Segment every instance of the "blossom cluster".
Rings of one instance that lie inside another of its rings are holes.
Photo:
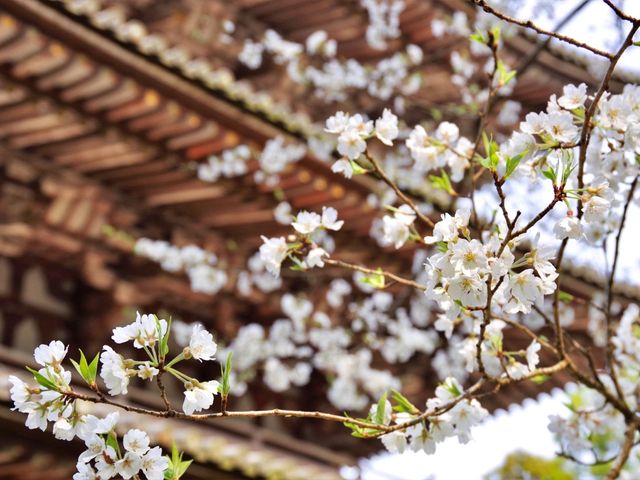
[[[148,480],[162,480],[169,464],[169,460],[163,456],[161,447],[149,447],[149,439],[146,433],[138,429],[129,430],[122,439],[123,450],[119,449],[115,427],[119,417],[118,412],[111,413],[104,418],[82,413],[82,404],[74,397],[71,385],[71,373],[63,368],[62,363],[69,348],[59,341],[52,341],[48,345],[42,344],[34,350],[35,362],[42,367],[37,372],[33,369],[34,378],[38,381],[38,386],[32,386],[15,376],[10,376],[11,387],[10,394],[16,410],[27,415],[26,426],[31,429],[46,430],[48,422],[53,422],[53,434],[57,439],[70,441],[77,437],[85,442],[86,450],[79,456],[74,480],[91,480],[97,478],[109,479],[118,476],[128,479],[141,474]],[[137,341],[142,341],[146,333],[138,332]]]
[[[387,48],[387,39],[391,39],[399,37],[401,33],[399,26],[399,17],[406,6],[403,0],[360,0],[360,4],[366,9],[369,19],[369,23],[366,33],[366,39],[370,47],[380,50]]]
[[[290,164],[299,161],[306,153],[306,148],[299,144],[286,144],[283,137],[279,136],[268,140],[257,157],[258,163],[258,168],[254,173],[254,180],[258,183],[264,183],[270,186],[275,186],[279,179],[278,175]],[[197,166],[197,174],[199,179],[208,183],[215,183],[220,177],[231,178],[245,175],[251,170],[250,163],[254,153],[247,145],[240,145],[233,148],[225,150],[220,155],[211,155],[206,162]]]
[[[568,398],[566,404],[569,410],[569,415],[565,416],[556,414],[549,417],[549,429],[553,434],[560,449],[560,453],[588,464],[606,461],[619,453],[624,441],[625,423],[624,417],[618,411],[605,401],[604,397],[596,390],[574,385],[568,393]],[[613,387],[610,377],[603,375],[601,379],[609,388]]]
[[[325,131],[332,134],[338,135],[337,150],[344,158],[334,163],[332,171],[342,173],[348,178],[352,177],[354,169],[358,167],[352,162],[359,158],[365,151],[367,146],[366,140],[375,135],[383,144],[391,146],[399,133],[397,116],[386,108],[380,117],[375,122],[365,119],[360,113],[352,116],[340,111],[326,121]]]
[[[305,211],[299,212],[291,223],[296,233],[295,241],[289,242],[283,237],[269,238],[262,236],[263,244],[260,248],[260,258],[267,270],[277,277],[279,276],[282,263],[288,257],[300,268],[305,269],[324,266],[324,259],[330,254],[317,243],[322,240],[322,234],[328,230],[337,231],[341,229],[344,221],[338,219],[338,211],[332,207],[323,207],[322,214]]]
[[[220,155],[212,155],[208,157],[207,162],[199,165],[197,171],[197,175],[200,180],[210,183],[217,181],[222,176],[229,178],[240,176],[246,174],[248,170],[248,162],[251,158],[251,149],[246,145],[240,145],[231,149],[224,150]]]
[[[233,367],[234,380],[231,392],[240,395],[246,390],[248,382],[255,378],[259,370],[263,371],[262,380],[274,392],[283,392],[297,386],[304,386],[310,381],[312,369],[323,372],[330,381],[327,397],[338,409],[363,409],[369,402],[391,388],[399,388],[400,384],[389,371],[379,370],[372,366],[373,355],[369,349],[360,347],[356,350],[352,332],[346,327],[333,324],[327,312],[316,310],[307,298],[286,293],[281,297],[281,309],[285,317],[276,320],[267,330],[262,325],[253,323],[243,326],[229,345],[223,350],[223,354],[232,352],[235,359]],[[336,282],[327,292],[327,297],[342,306],[342,299],[351,288],[348,282],[342,280]],[[420,341],[420,336],[412,336],[410,330],[404,330],[405,337],[414,339],[415,349],[425,348]],[[362,307],[360,314],[365,315],[365,308],[372,312],[373,305]],[[396,342],[395,347],[406,353],[402,343]],[[391,345],[387,348],[391,356]]]
[[[363,64],[353,58],[343,59],[336,58],[337,40],[329,38],[326,32],[321,30],[310,33],[304,44],[286,40],[273,30],[267,30],[261,40],[246,39],[238,58],[241,63],[251,69],[258,69],[262,65],[264,54],[268,53],[276,63],[284,66],[290,79],[298,84],[312,87],[318,97],[326,101],[341,101],[346,99],[349,90],[366,90],[371,96],[387,101],[395,94],[400,105],[404,96],[413,94],[421,84],[420,74],[410,71],[422,62],[423,56],[422,50],[417,45],[409,44],[405,52],[397,52],[386,58],[381,59],[374,65]],[[367,10],[371,22],[367,30],[367,41],[373,48],[385,49],[387,39],[399,36],[399,15],[404,8],[404,2],[400,0],[384,1],[362,0],[362,4]]]
[[[81,392],[77,392],[71,384],[72,374],[62,366],[69,347],[58,341],[37,347],[34,352],[35,362],[42,367],[38,371],[30,369],[38,385],[33,387],[14,375],[9,378],[12,387],[10,393],[16,410],[27,415],[26,422],[27,428],[45,430],[49,422],[53,422],[53,435],[60,440],[72,440],[77,437],[85,442],[87,449],[79,457],[74,480],[107,479],[117,476],[127,479],[142,475],[149,480],[164,479],[166,470],[180,467],[181,457],[175,456],[169,459],[163,455],[160,447],[150,447],[147,434],[137,429],[129,430],[122,439],[120,448],[115,427],[119,418],[117,410],[103,418],[83,413],[83,401],[99,402],[104,396],[98,381],[98,374],[110,396],[127,395],[131,379],[153,380],[165,373],[173,377],[184,386],[183,412],[187,415],[211,408],[217,393],[228,394],[228,380],[223,372],[223,385],[215,380],[201,381],[177,369],[176,365],[184,360],[213,361],[217,352],[217,345],[212,336],[201,324],[194,324],[177,344],[183,343],[181,353],[168,359],[171,322],[153,315],[137,313],[134,322],[113,328],[112,340],[117,345],[130,344],[134,350],[144,353],[144,358],[131,358],[115,351],[110,345],[104,345],[101,352],[90,363],[81,351],[79,362],[70,361],[90,389],[100,395],[93,399]]]
[[[186,359],[194,359],[200,361],[213,361],[218,347],[212,335],[199,324],[193,326],[188,343],[180,354],[170,361],[161,362],[167,350],[166,346],[170,333],[168,322],[153,315],[137,313],[135,321],[123,327],[114,327],[112,339],[117,344],[132,342],[134,348],[143,350],[149,358],[143,361],[125,358],[106,344],[99,358],[102,364],[100,375],[108,389],[110,395],[126,394],[131,377],[137,376],[143,379],[152,380],[158,375],[161,367],[183,383],[185,389],[184,394],[183,411],[188,414],[210,408],[218,391],[219,384],[216,380],[200,381],[175,369],[175,364]]]
[[[460,443],[465,444],[471,440],[471,429],[489,415],[488,411],[482,407],[477,400],[463,398],[464,390],[458,381],[453,378],[449,378],[436,388],[435,397],[427,401],[425,413],[428,421],[420,422],[415,422],[416,414],[411,412],[412,408],[394,414],[390,401],[385,401],[381,423],[387,425],[392,422],[397,425],[411,423],[412,425],[405,429],[392,432],[381,436],[382,443],[391,453],[402,453],[407,449],[417,452],[421,451],[430,454],[434,454],[438,444],[451,437],[456,437]],[[373,405],[372,413],[380,407]]]
[[[210,294],[214,294],[221,290],[227,283],[227,275],[225,271],[215,267],[218,258],[213,254],[204,250],[196,245],[189,245],[182,247],[177,247],[166,241],[140,238],[136,242],[134,248],[135,253],[159,264],[163,270],[173,273],[183,271],[188,275],[192,291]]]

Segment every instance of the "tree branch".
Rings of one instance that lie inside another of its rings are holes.
[[[594,47],[570,37],[551,31],[543,29],[539,27],[529,20],[525,21],[511,17],[495,9],[487,4],[485,0],[471,0],[475,5],[481,8],[486,12],[502,20],[536,32],[540,34],[549,36],[582,49],[587,50],[599,56],[609,59],[613,59],[614,55],[610,53]]]

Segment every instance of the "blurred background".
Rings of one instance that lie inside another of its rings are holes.
[[[331,268],[305,273],[286,271],[275,281],[255,257],[261,236],[286,235],[292,212],[335,206],[346,227],[324,243],[349,262],[407,272],[421,259],[416,249],[381,249],[370,233],[380,215],[380,185],[365,176],[349,179],[330,171],[333,146],[323,132],[324,120],[338,110],[375,116],[390,107],[408,124],[437,125],[442,119],[457,123],[463,135],[473,136],[486,56],[473,50],[468,37],[484,21],[469,2],[454,0],[357,1],[353,0],[3,0],[0,9],[0,478],[70,479],[82,445],[25,430],[22,416],[10,410],[7,378],[32,362],[30,354],[36,345],[56,338],[94,355],[109,340],[113,327],[132,321],[137,310],[179,320],[178,326],[199,321],[215,334],[221,348],[255,355],[238,369],[233,408],[287,408],[364,411],[386,388],[400,388],[410,398],[425,401],[445,371],[456,375],[464,368],[447,363],[445,338],[424,329],[429,306],[395,286],[396,305],[384,296],[374,297],[346,272]],[[474,479],[494,471],[492,478],[526,478],[513,473],[524,461],[568,479],[579,475],[558,460],[545,463],[555,450],[546,426],[546,415],[562,411],[562,393],[531,399],[568,381],[560,375],[552,382],[508,387],[484,406],[500,413],[478,429],[477,440],[463,450],[447,443],[435,457],[378,455],[380,443],[354,440],[342,426],[299,420],[265,419],[251,424],[229,421],[193,426],[174,421],[154,422],[128,415],[123,426],[142,425],[160,445],[169,446],[172,436],[196,463],[187,478],[378,479]],[[487,121],[497,138],[511,132],[527,112],[544,109],[549,98],[568,83],[596,85],[603,65],[570,48],[512,28],[505,28],[504,61],[517,72],[517,81]],[[621,41],[622,27],[601,1],[519,1],[493,2],[508,13],[611,50]],[[280,340],[273,324],[283,318],[295,321],[309,317],[314,325],[354,328],[347,345],[336,336],[340,361],[328,366],[303,366],[288,354],[278,360],[292,372],[286,380],[269,378],[262,351]],[[404,179],[427,213],[436,216],[452,207],[454,200]],[[598,280],[576,267],[562,284],[572,295],[587,297],[599,291]],[[190,248],[207,253],[203,268],[163,263],[163,251]],[[624,82],[637,82],[637,54],[631,52],[612,80],[612,91],[620,91]],[[149,386],[141,382],[133,388],[132,399],[146,406],[158,401]],[[587,308],[577,310],[569,329],[577,336],[588,334]],[[366,337],[356,322],[379,317],[376,337]],[[215,379],[217,366],[193,371]],[[376,346],[371,357],[359,347],[367,343]],[[617,2],[634,15],[635,2]],[[381,4],[389,6],[382,21],[376,16]],[[170,385],[170,395],[180,398],[180,385]],[[531,456],[506,456],[524,448]],[[241,332],[245,345],[231,343]],[[624,293],[638,297],[637,287]]]

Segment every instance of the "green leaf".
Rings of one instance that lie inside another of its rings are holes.
[[[487,159],[490,155],[491,148],[490,145],[490,140],[486,133],[483,130],[482,135],[482,139],[485,152],[486,156],[487,154]]]
[[[443,169],[440,176],[434,175],[430,175],[429,179],[435,188],[443,190],[451,195],[456,195],[456,193],[452,186],[450,179],[446,172]]]
[[[171,459],[171,463],[175,465],[179,463],[180,462],[182,458],[182,454],[178,449],[176,444],[174,440],[172,443]]]
[[[181,478],[186,472],[186,471],[189,467],[193,461],[194,460],[184,460],[186,461],[181,461],[180,463],[175,470],[175,477],[173,478],[177,479]]]
[[[514,70],[509,71],[501,60],[498,60],[497,67],[497,71],[499,75],[499,84],[502,86],[506,85],[516,76],[516,71]]]
[[[571,174],[575,169],[577,165],[573,162],[573,159],[569,156],[568,158],[564,159],[563,165],[562,178],[562,184],[566,184]]]
[[[353,175],[360,175],[368,173],[368,170],[364,168],[356,162],[352,160],[348,160],[351,166],[353,171]]]
[[[378,268],[376,273],[372,273],[364,276],[360,278],[360,281],[365,284],[369,285],[377,289],[385,288],[385,277],[380,268]]]
[[[230,376],[232,368],[232,358],[233,352],[229,352],[225,364],[221,366],[221,371],[222,381],[220,387],[220,393],[224,396],[228,396],[230,389]]]
[[[364,438],[379,433],[379,431],[374,429],[368,428],[364,428],[350,421],[346,421],[342,424],[351,430],[351,435],[357,438]],[[360,421],[367,422],[371,421],[368,419],[364,419],[358,418],[360,419],[353,419]],[[346,413],[345,416],[349,416]]]
[[[159,351],[160,358],[164,359],[169,352],[169,348],[168,343],[170,335],[172,322],[172,318],[170,315],[167,326],[167,330],[160,340]]]
[[[490,170],[495,171],[497,166],[499,162],[498,147],[497,143],[488,137],[484,131],[482,134],[482,139],[485,151],[486,157],[480,157],[479,161],[481,165]]]
[[[91,363],[89,364],[82,350],[79,350],[80,356],[79,362],[77,362],[72,359],[70,359],[71,362],[80,375],[87,384],[91,385],[95,383],[99,358],[99,354],[96,354]]]
[[[506,157],[506,169],[504,177],[506,180],[513,173],[521,161],[524,157],[528,151],[526,151],[513,157]]]
[[[384,424],[385,409],[386,405],[387,397],[387,392],[384,393],[380,398],[378,402],[375,414],[374,420],[376,424]]]
[[[47,389],[50,390],[58,391],[57,386],[51,381],[43,375],[37,371],[29,367],[26,367],[29,372],[34,376],[34,378],[38,384]]]
[[[166,458],[170,459],[169,460],[169,466],[164,473],[164,480],[177,480],[181,478],[184,474],[192,462],[192,460],[182,460],[183,455],[178,449],[174,441],[172,444],[171,456]]]
[[[567,303],[569,303],[573,301],[575,297],[567,292],[560,290],[558,293],[558,297],[560,301]]]
[[[530,378],[530,380],[537,384],[541,384],[544,383],[551,378],[550,376],[546,375],[537,375],[535,376]]]
[[[395,411],[404,412],[412,414],[418,414],[419,412],[418,408],[413,405],[410,401],[399,392],[395,390],[392,390],[392,397],[397,405],[393,407]]]
[[[88,366],[89,374],[91,380],[95,383],[95,380],[97,376],[97,372],[99,363],[99,353],[97,353],[91,362]]]
[[[541,172],[545,177],[549,179],[553,182],[555,183],[556,179],[556,175],[554,170],[550,168],[546,169],[548,170],[542,170],[542,172]]]
[[[469,38],[470,38],[471,41],[474,41],[480,44],[485,45],[487,44],[487,41],[481,32],[476,31],[475,33],[471,34]]]
[[[117,434],[112,430],[108,434],[106,441],[106,445],[112,447],[116,453],[120,456],[120,449],[117,438]]]
[[[510,70],[505,76],[503,80],[503,85],[506,85],[516,76],[517,72],[516,70]]]
[[[70,361],[76,370],[85,381],[86,381],[85,374],[81,364],[78,364],[75,360],[71,359],[70,360]]]
[[[490,31],[493,38],[494,46],[498,46],[501,34],[501,30],[499,25],[495,25]]]

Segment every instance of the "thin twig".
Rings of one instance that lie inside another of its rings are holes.
[[[612,466],[612,467],[607,476],[607,480],[615,480],[620,474],[629,457],[634,444],[635,437],[639,421],[637,418],[629,424],[625,435],[625,439],[620,453],[617,459]]]
[[[611,8],[614,12],[618,18],[629,21],[630,22],[639,22],[640,20],[640,19],[631,16],[625,13],[616,5],[610,0],[603,0],[603,2]]]
[[[607,285],[606,315],[607,333],[607,347],[606,349],[607,361],[618,396],[624,401],[624,396],[617,377],[614,360],[614,350],[613,339],[615,335],[615,326],[611,315],[611,311],[613,299],[613,285],[620,252],[621,239],[626,220],[628,209],[633,200],[633,198],[638,181],[638,176],[636,176],[631,184],[623,210],[623,212],[615,241],[614,255]]]
[[[615,54],[610,59],[610,64],[595,95],[593,100],[585,112],[583,127],[580,133],[580,142],[578,169],[578,189],[581,191],[584,187],[584,169],[586,161],[587,150],[590,140],[592,130],[594,126],[592,120],[600,100],[608,88],[611,79],[616,66],[619,60],[628,47],[633,43],[633,38],[640,25],[640,21],[634,23],[622,44]],[[578,219],[582,218],[582,212],[583,208],[581,199],[578,203],[578,210],[577,215]]]
[[[427,286],[414,281],[380,269],[373,269],[353,264],[343,261],[329,258],[324,260],[326,264],[340,267],[368,274],[375,274],[382,275],[387,278],[397,282],[417,289],[423,291],[427,290]]]
[[[561,41],[589,51],[599,56],[609,59],[614,58],[614,55],[608,52],[599,49],[570,37],[551,31],[543,29],[529,20],[525,21],[511,17],[495,9],[487,4],[485,0],[470,0],[476,5],[481,8],[486,12],[502,20],[534,31],[540,34],[549,36],[557,39]]]
[[[377,160],[367,152],[364,153],[368,161],[372,164],[374,171],[380,178],[385,183],[390,187],[391,187],[398,197],[412,209],[420,220],[429,227],[433,228],[435,224],[430,218],[421,212],[417,206],[398,186],[384,171]]]
[[[533,65],[536,59],[540,54],[550,43],[553,36],[548,36],[545,40],[539,43],[533,51],[519,63],[515,69],[519,78],[528,70],[531,65]],[[584,0],[571,11],[559,22],[554,26],[553,31],[557,33],[583,9],[592,0]]]

